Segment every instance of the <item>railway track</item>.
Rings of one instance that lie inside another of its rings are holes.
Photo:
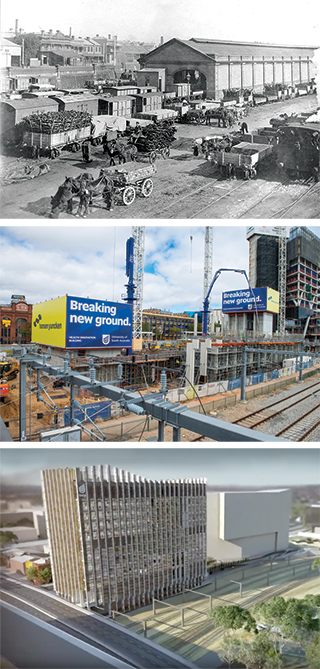
[[[262,408],[248,414],[232,422],[234,424],[252,429],[261,424],[273,419],[273,418],[296,405],[300,404],[304,401],[314,396],[315,392],[320,389],[320,381],[292,394],[286,398],[280,399]],[[301,396],[293,402],[292,399],[298,396]],[[282,404],[281,408],[278,407]],[[277,406],[276,410],[273,409]],[[317,408],[316,406],[313,410]]]
[[[314,431],[320,424],[320,402],[318,406],[311,409],[302,416],[298,418],[289,425],[277,433],[276,436],[283,436],[287,439],[298,442],[298,441],[302,441]],[[310,425],[310,418],[311,417],[312,422]],[[312,417],[311,414],[316,414]]]
[[[299,185],[301,189],[308,185],[313,184],[306,190],[304,189],[301,195],[298,196],[293,202],[268,216],[269,215],[264,216],[265,219],[281,218],[292,208],[304,197],[314,188],[315,184],[311,183],[314,181],[311,176]],[[268,193],[259,200],[259,202],[254,204],[247,209],[243,212],[236,218],[240,219],[243,218],[247,218],[249,213],[253,213],[252,217],[255,217],[254,210],[260,208],[262,203],[266,201],[267,199],[275,196],[276,193],[280,194],[283,189],[289,186],[292,182],[289,178],[287,180],[279,184],[274,188],[272,192]],[[286,193],[284,190],[284,196]]]

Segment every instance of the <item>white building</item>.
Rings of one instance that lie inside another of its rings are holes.
[[[288,488],[280,490],[273,490],[242,492],[207,492],[207,555],[218,560],[235,560],[263,555],[277,551],[286,550],[288,546],[291,492]]]

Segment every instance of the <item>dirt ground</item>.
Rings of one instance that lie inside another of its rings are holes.
[[[274,171],[261,169],[258,178],[251,181],[236,180],[231,182],[221,178],[216,168],[202,157],[193,157],[192,144],[194,138],[217,134],[226,134],[231,131],[215,126],[176,124],[177,131],[170,158],[165,160],[160,158],[156,161],[157,172],[154,176],[154,190],[149,198],[137,197],[129,207],[118,203],[112,212],[106,210],[104,203],[100,200],[91,208],[88,219],[139,219],[240,218],[271,218],[276,217],[310,219],[318,217],[320,184],[306,184],[303,179],[289,182]],[[59,159],[43,161],[51,168],[49,172],[37,178],[19,181],[19,197],[17,197],[17,184],[3,185],[1,191],[1,219],[22,218],[35,219],[48,218],[50,213],[50,198],[67,176],[75,177],[88,168],[81,160],[81,153],[74,154],[63,152]],[[252,109],[246,120],[250,131],[269,124],[269,119],[280,114],[313,110],[317,105],[316,97],[312,95],[279,103],[270,104]],[[33,166],[36,162],[17,157],[4,156],[2,162],[2,180],[5,174],[27,164]],[[101,167],[106,167],[106,160],[101,147],[92,148],[93,160],[88,170],[97,178]],[[138,167],[148,164],[146,158],[140,154]],[[74,220],[74,216],[63,214],[60,219]]]

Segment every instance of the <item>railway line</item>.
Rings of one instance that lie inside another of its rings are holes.
[[[305,388],[294,393],[285,398],[280,399],[264,407],[235,420],[231,423],[252,429],[283,414],[286,411],[299,404],[302,409],[302,403],[308,400],[316,399],[316,406],[312,407],[308,411],[285,426],[275,436],[280,436],[297,441],[301,441],[313,431],[320,423],[318,415],[320,412],[320,403],[315,396],[320,389],[320,381]],[[312,425],[310,425],[310,417],[312,413],[316,413]]]
[[[155,215],[155,218],[164,218],[172,219],[181,218],[190,219],[215,217],[220,218],[225,218],[226,206],[240,209],[239,214],[231,217],[238,219],[262,218],[266,219],[283,218],[293,210],[306,196],[317,193],[320,185],[314,183],[311,177],[300,183],[287,179],[280,183],[258,179],[246,181],[230,181],[220,176],[215,177],[209,177],[209,182],[199,188],[181,193],[181,197],[175,199],[167,205],[161,208],[161,213]],[[247,207],[248,200],[254,201]]]

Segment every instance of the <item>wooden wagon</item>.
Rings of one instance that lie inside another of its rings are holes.
[[[151,177],[158,171],[153,163],[139,168],[135,166],[131,169],[127,166],[120,168],[115,168],[108,170],[108,174],[113,180],[116,198],[121,201],[124,205],[128,206],[133,203],[137,195],[146,198],[150,197],[153,191],[153,181]]]

